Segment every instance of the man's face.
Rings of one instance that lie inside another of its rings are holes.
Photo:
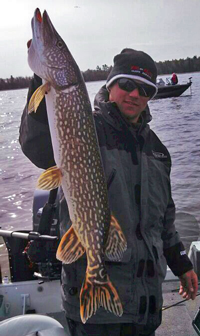
[[[133,91],[129,92],[126,91],[121,89],[120,88],[117,81],[111,86],[110,90],[109,99],[110,101],[114,101],[117,105],[122,114],[132,123],[136,123],[139,118],[141,113],[145,108],[149,99],[151,99],[149,97],[145,97],[140,95],[138,89],[134,89]],[[141,82],[137,81],[138,85]]]

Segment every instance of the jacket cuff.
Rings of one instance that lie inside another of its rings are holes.
[[[175,245],[169,248],[165,249],[164,250],[164,255],[167,261],[167,263],[170,268],[174,274],[176,276],[180,276],[193,269],[193,265],[186,253],[184,246],[181,241]]]

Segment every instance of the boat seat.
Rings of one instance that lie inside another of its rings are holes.
[[[33,314],[28,314],[26,315],[22,315],[10,318],[0,322],[0,335],[3,336],[37,336],[70,336],[64,329],[60,323],[54,319],[48,316]]]

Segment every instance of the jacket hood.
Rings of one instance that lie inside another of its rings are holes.
[[[105,85],[101,87],[99,91],[96,95],[94,99],[94,108],[96,111],[100,110],[100,106],[102,102],[103,103],[108,102],[109,96],[108,89],[107,91],[106,85]],[[149,123],[152,119],[152,115],[151,117],[149,106],[147,105],[145,109],[142,113],[141,115],[145,122],[145,123]]]

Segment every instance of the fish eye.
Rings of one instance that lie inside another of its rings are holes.
[[[63,47],[63,45],[62,41],[58,41],[57,44],[58,48],[62,49],[61,48]]]

